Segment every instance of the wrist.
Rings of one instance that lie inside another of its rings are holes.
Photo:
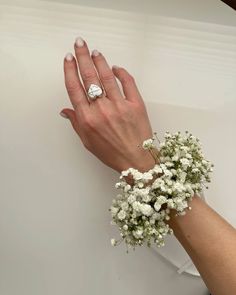
[[[170,218],[167,222],[171,227],[171,228],[175,229],[175,230],[183,225],[185,226],[185,224],[189,222],[189,218],[193,217],[192,216],[192,214],[190,215],[188,214],[188,211],[193,209],[193,210],[203,202],[205,202],[199,196],[195,194],[192,198],[192,200],[190,200],[189,199],[188,204],[190,208],[189,210],[186,211],[186,214],[183,216],[176,216],[177,211],[174,209],[170,209]],[[190,213],[191,213],[193,212],[189,212]]]
[[[201,222],[203,225],[203,220],[204,215],[199,208],[206,209],[198,194],[202,191],[202,187],[206,182],[210,182],[210,172],[212,172],[212,164],[204,158],[199,141],[198,139],[187,132],[185,136],[178,132],[173,134],[166,132],[164,142],[160,142],[160,152],[155,148],[156,156],[154,156],[153,139],[145,140],[142,146],[144,148],[139,150],[133,148],[127,152],[125,159],[124,166],[120,163],[121,170],[120,182],[116,183],[115,188],[123,190],[113,201],[111,209],[113,219],[120,229],[122,238],[129,246],[143,245],[145,241],[149,247],[151,244],[151,239],[159,247],[165,245],[164,240],[164,236],[175,233],[178,239],[185,239],[191,236],[191,227]],[[186,212],[192,208],[188,206],[193,206],[193,212]],[[142,219],[142,223],[140,223],[140,215]],[[193,237],[198,239],[198,235]],[[146,189],[142,189],[145,185]]]
[[[152,149],[152,153],[147,150],[143,150],[137,157],[137,158],[136,162],[132,165],[132,164],[124,166],[124,168],[119,171],[119,173],[132,167],[132,168],[136,169],[140,172],[142,173],[147,172],[151,169],[159,162],[158,159],[158,151],[155,147],[155,149]],[[134,183],[133,180],[132,176],[129,174],[129,175],[124,177],[127,183],[131,185]],[[154,175],[153,179],[148,182],[145,186],[150,185],[157,177],[158,176]]]

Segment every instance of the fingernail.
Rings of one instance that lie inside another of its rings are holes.
[[[95,50],[92,51],[92,56],[96,57],[97,56],[101,53],[99,51],[95,49]]]
[[[66,116],[68,115],[62,112],[60,112],[60,115],[64,118],[68,119],[70,117]]]
[[[65,57],[66,61],[72,61],[73,59],[74,58],[72,53],[67,53]]]
[[[80,37],[76,38],[76,39],[75,43],[77,47],[83,47],[84,45],[84,40]]]
[[[113,69],[117,69],[120,68],[116,65],[113,65],[112,67]]]

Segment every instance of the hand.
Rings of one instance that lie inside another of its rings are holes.
[[[63,117],[69,118],[75,131],[79,136],[86,149],[92,153],[106,165],[119,172],[132,167],[144,172],[154,167],[155,161],[149,151],[142,148],[142,142],[147,139],[153,136],[153,132],[149,120],[145,105],[136,85],[133,77],[123,68],[115,66],[111,69],[108,64],[104,56],[96,50],[93,50],[91,57],[86,42],[78,37],[74,46],[76,59],[72,54],[67,54],[64,60],[65,83],[69,97],[74,109],[63,109],[61,113]],[[92,101],[87,98],[87,94],[90,84],[95,84],[102,88],[104,92],[103,96]],[[120,81],[122,86],[124,95],[118,86],[116,78]],[[78,69],[80,73],[81,79],[79,78]]]

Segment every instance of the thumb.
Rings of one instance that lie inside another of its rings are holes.
[[[65,118],[69,119],[75,131],[78,132],[79,126],[76,116],[75,111],[71,109],[63,109],[60,113],[60,115],[64,118]]]

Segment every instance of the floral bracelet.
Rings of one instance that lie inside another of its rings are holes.
[[[146,244],[150,246],[153,241],[158,247],[165,246],[164,237],[168,234],[173,234],[173,231],[167,222],[170,218],[170,209],[175,209],[177,215],[186,215],[185,208],[192,209],[188,205],[188,201],[191,201],[194,195],[201,193],[206,183],[211,181],[209,175],[213,170],[213,164],[206,160],[201,150],[201,145],[199,140],[187,131],[184,135],[179,132],[173,134],[166,132],[162,144],[157,137],[159,144],[158,155],[151,152],[156,148],[154,144],[155,137],[153,137],[142,142],[142,149],[148,149],[154,158],[158,157],[158,163],[153,168],[146,172],[142,173],[136,169],[132,168],[122,171],[120,177],[121,181],[115,184],[115,188],[122,190],[112,202],[112,205],[109,210],[112,216],[112,224],[119,226],[121,240],[110,239],[113,246],[120,244],[124,240],[128,248],[138,246]],[[124,176],[128,176],[128,173],[132,175],[134,183],[131,185],[126,182]],[[150,184],[146,185],[150,180],[155,180]]]

